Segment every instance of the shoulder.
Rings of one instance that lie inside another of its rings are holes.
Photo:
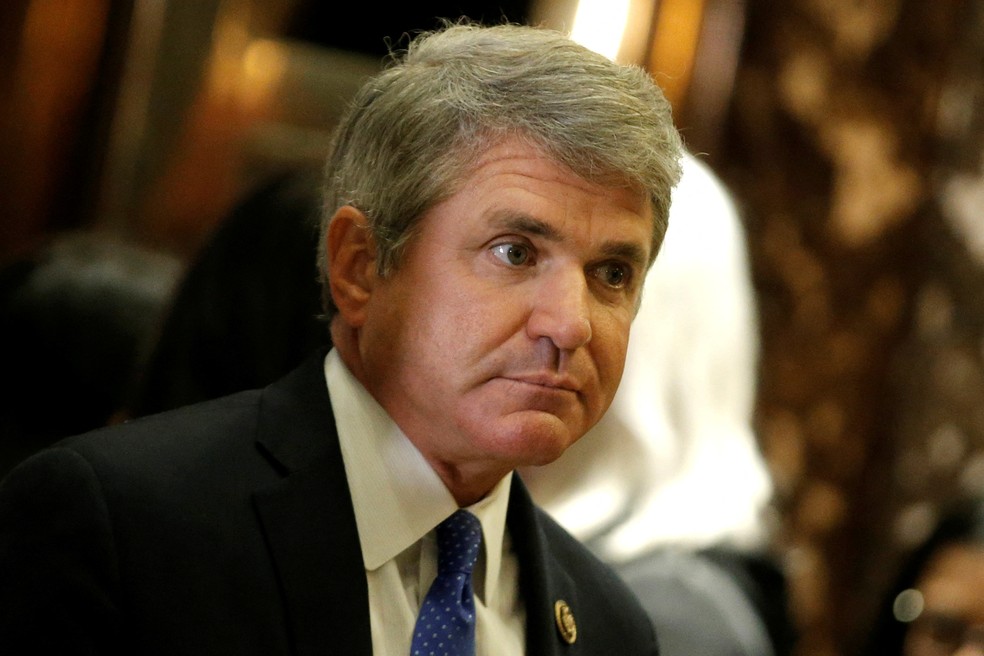
[[[229,481],[252,479],[271,469],[260,458],[255,445],[261,392],[245,392],[228,397],[126,422],[64,439],[30,457],[9,472],[0,486],[0,499],[30,507],[35,505],[23,503],[26,499],[41,497],[58,498],[60,503],[87,498],[111,505],[115,503],[142,504],[149,508],[181,503]]]
[[[21,481],[30,480],[37,484],[58,485],[61,477],[52,475],[62,470],[93,478],[107,497],[140,499],[142,494],[157,496],[163,504],[169,498],[201,504],[220,500],[226,494],[240,495],[281,477],[285,466],[278,455],[289,463],[299,460],[303,463],[326,452],[333,425],[332,411],[321,371],[322,353],[318,353],[289,375],[263,389],[247,391],[132,420],[65,439],[27,459],[7,475]]]
[[[619,654],[656,654],[656,640],[652,623],[633,593],[612,568],[603,562],[584,545],[571,535],[544,511],[530,502],[522,484],[515,486],[509,524],[515,549],[520,560],[530,628],[542,625],[544,632],[563,635],[561,612],[576,626],[576,641],[584,653],[609,653],[614,640],[618,640]]]
[[[584,544],[570,534],[545,511],[537,507],[539,523],[553,559],[574,577],[580,588],[594,591],[591,596],[598,595],[598,599],[615,607],[622,607],[643,617],[644,613],[634,594],[614,569],[602,560]]]
[[[262,391],[249,391],[132,420],[62,440],[54,446],[55,450],[74,452],[91,463],[96,468],[106,467],[139,468],[193,467],[209,453],[234,451],[250,445],[254,441]]]
[[[585,545],[569,534],[544,511],[540,511],[542,526],[555,561],[574,582],[576,593],[573,599],[567,600],[578,629],[579,640],[592,641],[601,651],[588,653],[607,653],[613,640],[618,640],[620,654],[655,654],[657,636],[650,618],[636,596],[611,566],[601,560]]]

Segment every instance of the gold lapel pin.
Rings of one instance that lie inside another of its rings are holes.
[[[576,641],[577,635],[577,629],[575,620],[571,609],[565,600],[557,600],[554,607],[556,624],[559,632],[562,637],[568,644],[572,644]]]

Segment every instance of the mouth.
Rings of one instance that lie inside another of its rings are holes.
[[[580,394],[580,387],[575,380],[568,376],[546,373],[535,373],[531,374],[509,375],[501,377],[506,381],[521,386],[526,386],[545,391],[569,392],[577,394]]]
[[[492,385],[489,389],[495,396],[488,399],[498,399],[497,403],[511,412],[525,412],[544,413],[565,421],[578,419],[585,413],[589,413],[593,406],[590,394],[573,378],[555,374],[543,374],[538,372],[519,374],[511,373],[498,376],[488,381]]]

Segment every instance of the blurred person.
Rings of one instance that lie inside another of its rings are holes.
[[[670,223],[659,258],[649,272],[635,328],[631,334],[623,380],[608,412],[596,426],[551,465],[522,471],[534,497],[562,524],[615,567],[641,598],[656,622],[664,654],[742,654],[766,656],[788,651],[793,639],[786,612],[785,580],[778,559],[772,554],[769,516],[773,485],[752,428],[759,345],[757,317],[741,217],[727,189],[701,159],[686,154],[680,184],[674,189]]]
[[[979,656],[984,654],[984,497],[957,500],[945,507],[937,526],[927,539],[905,559],[879,610],[865,653],[871,656]]]
[[[309,255],[318,248],[322,180],[320,172],[305,169],[277,174],[246,195],[220,223],[187,268],[156,331],[153,346],[132,373],[131,387],[121,403],[120,415],[131,417],[143,416],[250,389],[266,386],[296,368],[314,349],[331,347],[330,336],[319,318],[322,308],[317,262]]]
[[[628,559],[654,544],[676,544],[698,548],[726,541],[744,548],[759,548],[768,540],[766,514],[772,498],[772,481],[753,434],[752,417],[757,379],[758,332],[753,295],[741,221],[727,191],[704,163],[689,154],[683,158],[683,176],[673,195],[670,225],[660,255],[649,273],[638,315],[638,330],[632,331],[622,383],[606,416],[580,441],[549,467],[527,471],[553,513],[616,560]]]
[[[0,401],[0,476],[29,455],[61,438],[105,425],[126,400],[133,366],[145,356],[181,271],[175,258],[105,234],[83,231],[63,232],[40,244],[36,249],[6,263],[0,274],[0,334],[3,340],[3,370],[8,383]]]
[[[172,654],[456,653],[605,654],[656,654],[656,634],[640,603],[614,572],[534,505],[515,469],[553,461],[597,422],[614,397],[644,280],[664,235],[671,191],[679,176],[680,141],[663,94],[642,69],[618,65],[549,30],[507,25],[484,27],[461,24],[416,37],[405,53],[363,87],[343,120],[330,153],[318,259],[332,345],[269,386],[67,439],[25,461],[5,478],[0,491],[0,649],[5,654],[49,652]],[[435,651],[425,627],[432,619],[455,645]]]

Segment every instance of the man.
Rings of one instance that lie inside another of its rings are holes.
[[[655,636],[645,613],[617,577],[533,505],[514,469],[553,461],[601,417],[615,393],[643,280],[665,232],[670,192],[679,175],[680,144],[664,97],[643,71],[613,64],[557,34],[526,27],[457,25],[413,40],[404,58],[367,83],[342,121],[329,160],[320,259],[333,348],[264,390],[239,394],[67,440],[13,470],[0,492],[0,653],[254,654],[463,654],[655,654]],[[461,585],[453,622],[467,647],[421,647],[434,591],[446,575]],[[447,518],[463,518],[482,542],[468,544],[468,567],[447,573]]]

